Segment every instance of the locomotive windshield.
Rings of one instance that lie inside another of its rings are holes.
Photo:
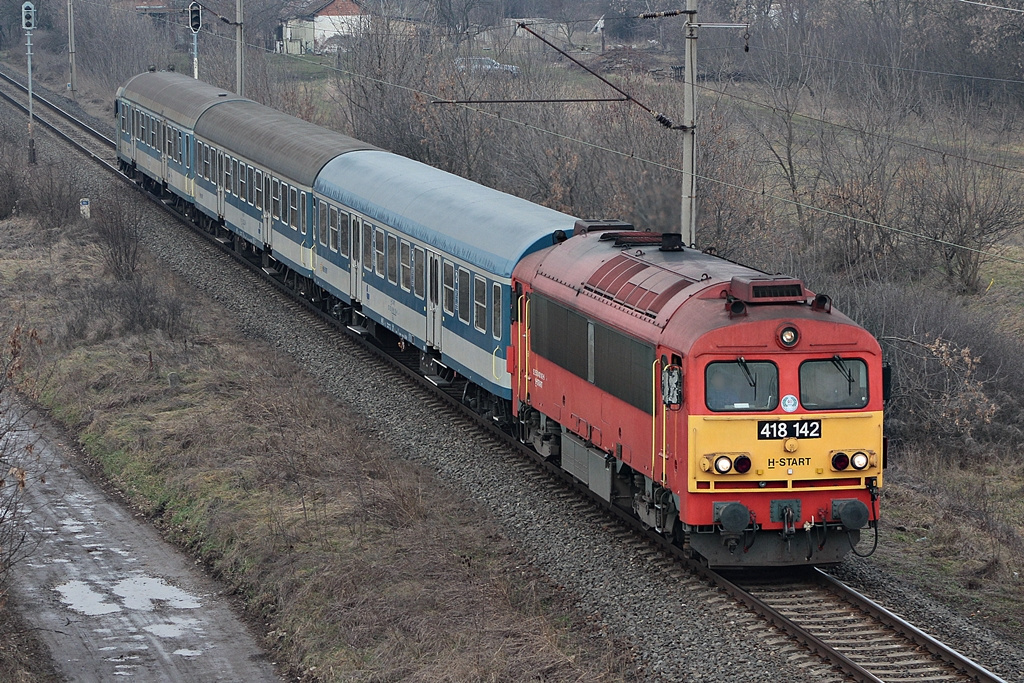
[[[774,364],[766,361],[747,361],[742,356],[733,361],[715,362],[708,364],[705,372],[706,404],[709,409],[717,412],[736,411],[772,411],[778,404],[778,370]]]
[[[860,359],[843,359],[838,354],[829,359],[806,361],[800,367],[800,384],[801,404],[808,409],[819,410],[854,409],[866,407],[868,399],[867,365]]]

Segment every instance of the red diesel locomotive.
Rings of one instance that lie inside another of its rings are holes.
[[[678,236],[626,231],[629,227],[579,222],[573,238],[523,258],[514,271],[515,310],[507,365],[513,381],[513,411],[521,439],[553,459],[605,500],[631,509],[644,523],[675,539],[713,566],[762,566],[834,563],[857,545],[862,529],[876,527],[883,463],[883,364],[879,344],[869,333],[833,308],[829,297],[809,292],[800,280],[767,274],[680,245]]]

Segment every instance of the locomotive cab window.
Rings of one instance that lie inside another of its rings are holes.
[[[709,363],[705,371],[705,386],[706,404],[709,409],[717,412],[740,411],[772,411],[778,406],[778,369],[773,363],[765,361],[748,361],[740,357],[735,360]]]
[[[804,361],[799,368],[801,405],[810,410],[860,409],[867,405],[868,395],[867,364],[860,359],[843,359],[838,354],[829,359]]]

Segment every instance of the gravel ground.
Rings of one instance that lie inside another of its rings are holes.
[[[432,408],[406,379],[352,356],[348,343],[314,328],[305,316],[289,311],[271,288],[237,266],[229,265],[187,229],[154,210],[143,243],[166,265],[232,312],[244,333],[267,342],[293,357],[328,391],[368,418],[400,454],[433,468],[441,478],[489,511],[529,558],[604,632],[630,641],[645,681],[843,681],[843,677],[803,651],[801,647],[694,578],[665,568],[664,563],[636,551],[636,544],[624,544],[613,522],[593,524],[592,515],[567,496],[551,494],[551,487],[524,486],[512,454],[465,430],[458,418]],[[967,620],[864,561],[850,559],[835,574],[932,635],[970,655],[1009,681],[1024,681],[1024,649]],[[43,137],[40,141],[41,155],[50,143]]]

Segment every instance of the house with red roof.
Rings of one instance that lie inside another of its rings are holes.
[[[369,14],[354,0],[297,0],[288,4],[282,14],[278,35],[278,51],[288,54],[302,54],[328,51],[346,37],[356,35],[367,28],[370,18]]]

